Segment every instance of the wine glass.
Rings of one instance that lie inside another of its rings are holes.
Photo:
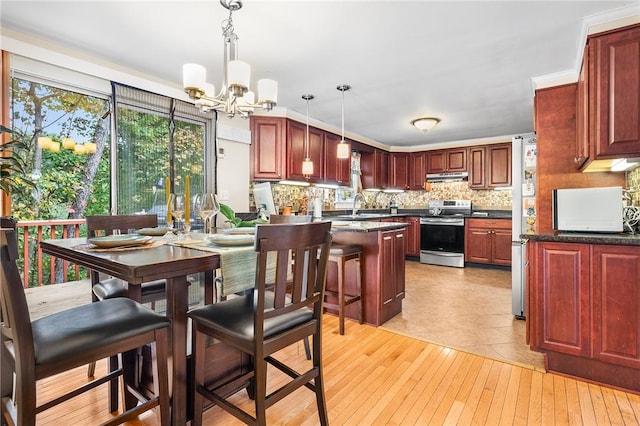
[[[184,229],[182,224],[184,220],[184,216],[186,208],[186,197],[182,194],[175,194],[171,193],[169,199],[168,208],[168,212],[174,219],[178,221],[179,226],[177,227]]]
[[[194,207],[197,214],[202,218],[204,225],[204,233],[207,234],[211,232],[211,225],[210,220],[220,211],[220,206],[216,195],[212,193],[203,193],[196,195],[194,203]]]

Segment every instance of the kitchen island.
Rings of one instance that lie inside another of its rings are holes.
[[[405,295],[405,229],[408,225],[402,222],[346,221],[337,221],[333,220],[332,225],[333,242],[341,244],[356,244],[361,246],[363,250],[362,259],[362,279],[363,321],[369,325],[379,326],[402,311],[402,301]],[[346,267],[346,290],[348,294],[355,294],[356,262],[349,262]],[[327,290],[336,291],[337,269],[334,265],[330,265],[327,280]],[[357,319],[357,307],[353,304],[346,308],[346,317]]]
[[[528,342],[531,349],[545,354],[545,366],[549,370],[633,391],[640,392],[640,236],[627,234],[563,233],[551,232],[520,236],[527,241],[527,312]]]

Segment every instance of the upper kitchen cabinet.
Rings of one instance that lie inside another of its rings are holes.
[[[341,138],[340,136],[326,132],[324,138],[324,157],[325,161],[324,166],[324,177],[325,181],[335,183],[346,186],[350,185],[350,177],[351,159],[337,159],[337,147],[340,142]]]
[[[410,157],[409,153],[390,153],[390,168],[391,172],[389,175],[389,184],[390,188],[401,189],[409,189],[409,179]]]
[[[483,146],[474,146],[469,148],[469,187],[473,189],[488,189],[511,186],[511,143],[502,143]]]
[[[282,118],[269,117],[251,116],[250,123],[252,142],[250,149],[251,175],[251,180],[279,181],[286,178],[286,119]]]
[[[361,153],[361,174],[362,184],[364,189],[384,189],[388,187],[389,179],[389,153],[378,149],[376,149],[371,153]]]
[[[576,127],[577,134],[576,141],[576,152],[573,161],[579,170],[589,158],[590,154],[589,131],[589,88],[587,79],[587,75],[589,66],[589,50],[587,45],[584,50],[583,62],[579,76],[577,87],[577,104]]]
[[[424,184],[426,180],[426,160],[427,152],[415,152],[410,154],[409,165],[409,189],[418,190],[424,189]]]
[[[427,173],[462,172],[467,171],[467,148],[453,148],[455,149],[436,150],[427,152]]]
[[[313,174],[306,176],[302,174],[302,164],[306,156],[306,125],[295,121],[287,120],[287,161],[288,179],[300,180],[321,181],[324,177],[324,131],[314,128],[309,128],[309,143],[308,154],[314,166]]]
[[[596,159],[632,156],[640,156],[640,86],[640,23],[622,29],[592,36],[588,40],[588,59],[589,65],[587,77],[589,88],[589,107],[593,106],[593,111],[589,111],[587,116],[591,121],[589,137]]]

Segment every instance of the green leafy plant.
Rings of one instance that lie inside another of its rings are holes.
[[[0,189],[5,192],[9,193],[18,188],[20,183],[23,183],[30,186],[34,186],[33,182],[25,178],[25,161],[16,152],[22,149],[26,149],[26,145],[19,139],[14,139],[0,145]],[[0,133],[14,133],[12,130],[4,126],[0,125]]]
[[[228,205],[221,203],[220,206],[220,212],[227,220],[233,227],[254,227],[260,223],[268,223],[268,221],[260,218],[248,221],[245,221],[235,215],[235,212]]]

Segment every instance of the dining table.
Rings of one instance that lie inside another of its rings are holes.
[[[187,336],[188,287],[187,276],[191,274],[204,273],[205,290],[204,295],[205,302],[213,300],[215,270],[220,267],[220,254],[172,244],[159,243],[125,250],[92,249],[86,238],[43,240],[40,245],[42,252],[50,255],[123,280],[128,283],[128,297],[140,302],[141,296],[140,283],[166,278],[166,316],[171,319],[171,358],[170,387],[172,395],[172,425],[185,425],[189,416],[187,408],[188,393],[187,362]]]

